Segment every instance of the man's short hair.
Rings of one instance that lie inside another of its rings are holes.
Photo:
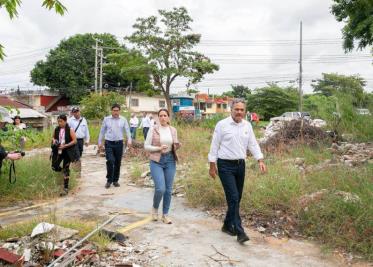
[[[244,99],[240,98],[236,98],[232,100],[231,105],[231,109],[233,109],[234,105],[238,103],[243,103],[246,107],[246,101]]]
[[[119,108],[117,109],[121,110],[121,108],[119,104],[116,103],[112,105],[111,110],[115,109],[113,108]]]

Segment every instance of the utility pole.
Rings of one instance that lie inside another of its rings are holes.
[[[98,58],[97,60],[98,52],[98,41],[99,40],[95,39],[95,93],[97,93],[97,80],[98,64]]]
[[[129,112],[131,112],[131,108],[132,94],[132,82],[131,80],[130,86],[129,101]]]
[[[99,86],[100,90],[100,94],[101,96],[103,92],[102,91],[102,87],[103,71],[102,73],[103,65],[103,49],[101,46],[100,51],[100,82]]]
[[[303,104],[302,97],[303,99],[302,84],[302,71],[303,73],[302,64],[302,29],[302,20],[300,23],[300,50],[299,67],[299,112],[302,112]]]

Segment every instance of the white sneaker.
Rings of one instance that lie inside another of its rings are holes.
[[[172,224],[172,222],[169,217],[168,215],[163,215],[162,218],[162,222],[166,224]]]
[[[158,209],[152,208],[152,212],[151,213],[153,222],[154,221],[158,221]]]

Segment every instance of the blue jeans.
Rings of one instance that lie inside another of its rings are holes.
[[[161,157],[160,162],[150,161],[150,165],[151,175],[154,181],[155,187],[155,191],[153,201],[153,207],[158,210],[160,203],[163,197],[163,214],[167,215],[170,207],[173,183],[176,171],[176,163],[174,157],[172,153],[162,154]]]
[[[239,234],[244,233],[244,231],[239,213],[240,203],[242,196],[243,189],[245,176],[245,160],[238,160],[234,161],[218,159],[217,163],[218,167],[218,172],[221,182],[223,186],[226,198],[228,208],[224,222],[225,226],[235,230]]]
[[[122,160],[123,150],[123,141],[107,141],[106,139],[105,144],[105,149],[107,170],[107,174],[106,178],[108,183],[118,182],[120,174],[121,158]]]
[[[136,139],[136,133],[137,127],[130,127],[131,138],[134,140]]]

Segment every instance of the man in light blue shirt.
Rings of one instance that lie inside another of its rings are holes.
[[[87,122],[87,120],[83,117],[81,115],[79,107],[73,107],[71,111],[73,115],[73,116],[68,119],[68,123],[71,128],[75,131],[77,139],[77,144],[80,156],[81,158],[83,150],[83,145],[88,146],[90,139],[89,130]]]
[[[126,133],[127,139],[127,146],[130,147],[132,143],[128,122],[124,117],[120,116],[120,104],[114,104],[111,109],[112,115],[104,118],[100,132],[98,140],[99,149],[102,149],[102,139],[105,138],[105,148],[107,172],[107,182],[104,188],[109,188],[112,184],[116,187],[120,186],[118,182],[119,178],[120,172],[121,161],[123,153],[123,146],[124,132]]]

